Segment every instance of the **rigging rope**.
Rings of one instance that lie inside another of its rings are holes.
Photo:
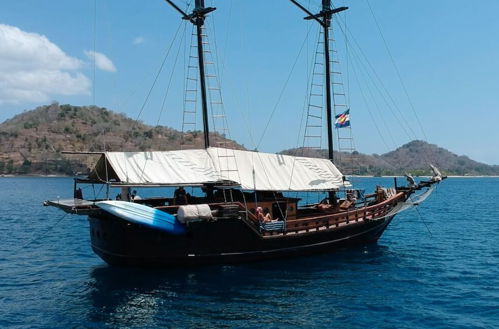
[[[424,129],[420,121],[410,96],[408,92],[399,70],[397,65],[389,48],[386,40],[383,34],[380,26],[369,1],[370,0],[366,0],[371,14],[376,25],[383,42],[386,50],[390,58],[392,64],[395,70],[405,95],[417,121],[420,128],[425,139],[427,139]]]
[[[423,223],[427,230],[431,238],[432,237],[433,237],[432,233],[429,228],[427,224],[421,214],[418,208],[419,207],[414,207],[417,213],[419,218]],[[412,198],[410,197],[409,198],[412,202]]]
[[[308,40],[308,35],[310,31],[310,29],[308,29],[306,36],[301,46],[297,56],[292,66],[291,70],[281,91],[279,95],[276,103],[267,122],[263,132],[260,138],[256,148],[258,149],[261,144],[270,124],[275,113],[277,109],[291,77],[297,64],[305,45],[307,40]]]
[[[371,81],[372,84],[384,101],[387,106],[391,111],[394,117],[399,123],[401,127],[410,139],[410,136],[403,124],[395,113],[378,86],[376,81],[381,84],[386,93],[391,97],[389,93],[383,84],[376,71],[367,58],[367,56],[363,53],[362,49],[344,23],[344,28],[341,23],[339,18],[336,22],[344,36],[348,46],[353,44],[348,39],[349,33],[358,49],[357,51],[355,47],[350,47],[351,50],[347,53],[348,59],[353,59],[351,67],[353,74],[366,108],[378,133],[382,142],[387,149],[392,149],[395,147],[389,147],[381,131],[373,112],[371,110],[366,95],[363,90],[357,71],[355,67],[357,65],[361,71],[363,71],[367,78],[366,81]],[[373,92],[367,83],[365,86],[373,102],[378,109],[379,107]],[[394,146],[397,146],[390,130],[386,125],[386,121],[381,118],[381,120]],[[380,158],[383,162],[387,163],[390,167],[395,168],[394,165],[385,160]],[[362,59],[363,59],[367,62],[368,66],[363,64]],[[374,79],[370,72],[371,70],[377,79]],[[396,105],[392,98],[393,103]],[[357,52],[361,54],[360,56]]]
[[[410,125],[405,119],[402,112],[398,106],[388,90],[374,67],[369,60],[367,56],[362,49],[359,44],[353,36],[350,30],[345,31],[340,23],[338,25],[344,35],[348,33],[350,34],[351,38],[355,43],[350,45],[356,45],[359,54],[355,54],[355,48],[351,47],[353,48],[352,54],[357,55],[358,61],[364,69],[364,71],[383,100],[388,108],[392,113],[394,118],[396,119],[406,135],[410,139],[417,138],[415,133],[412,129]],[[364,60],[367,65],[368,66],[364,65],[360,58]],[[398,113],[398,115],[394,110],[395,109]],[[390,101],[387,100],[387,96]]]
[[[384,36],[380,25],[375,15],[369,0],[365,0],[368,6],[371,14],[376,25],[379,33],[392,64],[394,68],[403,91],[406,97],[418,124],[424,138],[424,142],[428,140],[423,126],[418,116],[411,98],[408,92],[399,70],[397,65],[388,46],[388,44]],[[425,160],[429,163],[434,162],[434,158],[424,149],[423,153],[426,159]]]
[[[179,25],[176,31],[173,39],[166,52],[163,60],[160,66],[153,82],[141,107],[138,116],[137,114],[136,123],[137,123],[146,105],[153,90],[162,71],[168,57],[175,41],[176,40],[179,33],[180,29],[184,23],[183,20]]]
[[[352,71],[354,75],[355,80],[359,86],[359,91],[362,98],[365,104],[365,107],[370,115],[376,129],[379,135],[382,142],[388,150],[389,149],[390,149],[379,127],[372,111],[371,110],[365,94],[364,91],[361,86],[357,73],[354,66],[352,66]],[[389,134],[393,141],[393,138],[388,130]]]
[[[22,245],[20,249],[23,249],[30,245],[42,237],[48,232],[60,223],[69,213],[65,213],[62,217],[58,219],[55,223],[51,225],[47,228],[40,234],[37,236],[36,236],[26,244]]]
[[[387,144],[385,140],[377,122],[374,114],[371,110],[369,105],[369,101],[368,101],[361,84],[358,73],[355,67],[354,63],[356,62],[352,61],[352,69],[354,76],[356,82],[359,87],[360,93],[364,101],[366,108],[368,111],[379,134],[382,141],[387,149],[390,149],[397,145],[392,135],[390,130],[387,125],[386,120],[380,119],[392,142],[393,143],[391,147]],[[371,88],[366,84],[365,87],[376,108],[381,108],[377,102],[373,92]]]
[[[187,23],[184,23],[184,32],[180,41],[179,47],[174,61],[172,70],[164,96],[162,102],[161,109],[157,119],[156,126],[158,126],[161,119],[161,117],[165,109],[166,100],[169,93],[169,92],[173,78],[181,49],[182,49],[182,43],[184,39],[187,25]]]
[[[94,53],[93,60],[93,89],[92,93],[93,97],[93,103],[95,106],[96,102],[96,94],[95,96],[96,88],[96,58],[95,54],[96,50],[96,33],[97,17],[96,19],[97,13],[97,0],[94,0],[94,8],[93,35],[93,49]]]
[[[336,20],[340,28],[345,36],[350,36],[354,43],[348,42],[348,44],[355,47],[350,47],[354,50],[348,55],[352,54],[351,58],[355,59],[358,63],[358,65],[367,76],[376,90],[383,100],[385,104],[392,113],[394,118],[398,121],[401,128],[409,139],[418,139],[417,136],[409,123],[405,119],[403,114],[399,107],[379,76],[377,72],[356,40],[351,31],[347,29],[345,23],[341,24],[340,20]],[[393,138],[389,129],[387,130],[393,143],[398,147]],[[374,93],[368,88],[372,98],[376,104]],[[423,154],[428,162],[428,154],[425,149]],[[358,77],[356,77],[357,83],[360,88],[360,83]],[[353,65],[352,68],[356,76],[358,76]],[[363,94],[364,101],[367,105],[366,97]],[[386,125],[385,120],[381,119],[384,124]],[[398,115],[394,112],[394,108],[397,111]],[[370,116],[374,117],[371,111]],[[363,62],[367,63],[367,67],[364,63]],[[375,105],[379,108],[379,105]],[[384,143],[386,147],[386,142],[384,142]],[[379,133],[379,128],[377,127]]]

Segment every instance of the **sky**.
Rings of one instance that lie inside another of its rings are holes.
[[[499,2],[495,0],[468,1],[460,0],[421,1],[375,0],[333,1],[335,6],[348,6],[349,10],[339,15],[333,23],[336,54],[350,110],[352,130],[357,150],[367,154],[388,152],[413,139],[421,139],[487,164],[499,164],[499,23],[495,13],[499,11]],[[161,124],[182,130],[183,100],[192,25],[180,19],[180,15],[162,0],[122,0],[52,1],[23,0],[0,2],[0,123],[26,110],[56,101],[62,104],[101,106],[151,125]],[[217,7],[206,22],[213,62],[218,64],[217,76],[220,83],[230,136],[249,149],[274,152],[303,145],[303,116],[310,74],[313,66],[318,29],[316,22],[303,20],[303,13],[287,0],[206,0],[206,4]],[[302,4],[316,12],[320,0],[301,0]],[[183,10],[191,0],[176,0]],[[198,130],[202,127],[198,118]]]

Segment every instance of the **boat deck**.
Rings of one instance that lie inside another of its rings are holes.
[[[240,202],[218,203],[211,203],[210,207],[218,212],[216,217],[220,220],[240,217],[252,230],[263,238],[272,238],[287,235],[299,235],[328,230],[332,230],[372,220],[377,220],[385,217],[405,195],[402,191],[381,202],[371,205],[366,205],[345,209],[337,208],[324,210],[308,208],[301,214],[299,209],[295,217],[286,221],[274,221],[270,223],[271,229],[266,229],[265,225],[261,223],[253,212]],[[88,215],[100,210],[94,203],[102,200],[85,200],[74,198],[66,199],[47,201],[43,205],[57,207],[68,213],[83,215]],[[179,206],[156,206],[155,208],[174,215],[178,210]],[[141,203],[147,203],[147,199],[141,201]]]
[[[92,201],[74,198],[69,199],[49,200],[44,202],[44,206],[53,206],[62,210],[68,213],[77,214],[82,214],[82,215],[90,213],[98,209],[95,205],[95,201],[99,200]]]

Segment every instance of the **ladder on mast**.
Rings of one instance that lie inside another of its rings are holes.
[[[336,44],[334,29],[330,28],[330,37],[328,41],[330,45],[331,58],[330,63],[331,73],[330,71],[332,92],[333,112],[335,117],[340,114],[350,109],[347,98],[343,76],[340,67],[341,63],[340,62]],[[351,123],[349,126],[340,128],[335,128],[336,134],[338,155],[336,158],[336,164],[340,167],[342,172],[346,175],[359,175],[360,173],[359,161],[356,150]]]
[[[229,136],[220,87],[220,82],[217,77],[214,58],[209,44],[205,26],[206,15],[216,10],[216,7],[205,7],[205,0],[195,0],[195,7],[190,15],[188,14],[179,7],[171,0],[164,0],[182,15],[182,18],[192,23],[195,28],[195,32],[191,33],[196,36],[196,43],[193,42],[194,37],[191,38],[190,47],[190,55],[188,67],[188,79],[193,83],[186,83],[186,93],[184,100],[183,130],[195,129],[196,121],[196,109],[195,105],[190,107],[185,104],[190,103],[197,104],[197,87],[200,86],[203,121],[203,127],[204,149],[210,148],[210,137],[208,117],[208,97],[210,100],[210,107],[212,114],[214,127],[219,143],[214,144],[217,146],[227,146],[225,139]],[[240,181],[234,149],[222,148],[217,147],[217,152],[219,171],[222,180]],[[196,69],[195,59],[197,59],[197,65],[198,73],[197,78],[191,75]],[[197,56],[193,55],[193,50],[197,50]],[[199,86],[196,82],[199,77]]]
[[[182,132],[181,149],[191,149],[196,147],[195,140],[197,136],[196,132],[198,131],[197,122],[197,107],[199,94],[198,90],[199,84],[198,73],[199,69],[198,64],[197,50],[195,26],[194,25],[191,34],[189,49],[189,54],[186,71],[186,76],[183,103],[182,128]]]
[[[234,150],[232,149],[233,145],[229,140],[231,138],[221,90],[221,82],[219,76],[218,68],[216,60],[216,54],[212,49],[209,40],[209,35],[203,26],[203,53],[205,64],[205,72],[208,100],[209,108],[211,113],[213,132],[212,139],[212,143],[217,149],[217,154],[219,170],[222,179],[230,181],[240,181],[240,177]]]
[[[324,122],[323,124],[325,96],[324,94],[325,74],[325,67],[323,59],[323,55],[321,41],[323,37],[323,33],[320,29],[319,32],[318,41],[313,61],[313,67],[310,79],[309,91],[307,103],[307,112],[303,143],[303,156],[313,156],[314,150],[321,152],[322,146]]]

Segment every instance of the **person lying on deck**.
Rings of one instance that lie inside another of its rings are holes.
[[[331,211],[336,209],[337,203],[336,196],[333,201],[335,203],[331,204],[329,198],[325,198],[319,202],[316,206],[316,208],[322,211]]]
[[[316,208],[320,210],[325,210],[323,211],[333,209],[333,206],[331,204],[325,203],[320,203],[316,205]]]
[[[262,207],[257,207],[256,212],[256,216],[259,221],[264,222],[270,222],[272,221],[272,217],[267,208],[265,212],[265,214]]]

